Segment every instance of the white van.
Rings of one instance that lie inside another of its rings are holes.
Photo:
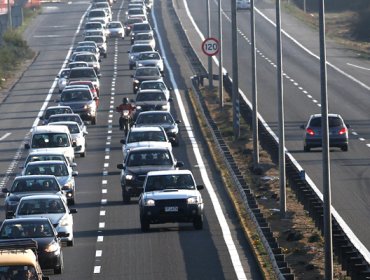
[[[31,153],[32,152],[45,152],[47,151],[62,152],[70,162],[70,163],[74,162],[75,156],[74,152],[74,148],[77,144],[72,141],[71,135],[67,126],[35,126],[32,131],[31,138],[28,143],[25,144],[25,149],[29,149]]]

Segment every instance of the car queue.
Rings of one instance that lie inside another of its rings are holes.
[[[129,70],[134,69],[132,87],[137,97],[133,106],[134,110],[128,121],[128,130],[121,141],[123,154],[122,161],[117,166],[121,171],[120,179],[123,203],[129,203],[132,197],[138,197],[140,212],[141,231],[148,231],[151,224],[171,222],[191,222],[197,230],[203,229],[203,201],[199,192],[203,187],[196,184],[190,170],[179,171],[185,164],[174,157],[172,146],[179,145],[179,120],[175,120],[171,114],[171,89],[163,79],[165,71],[163,59],[156,47],[154,32],[148,20],[149,12],[152,8],[152,1],[131,0],[127,12],[124,26],[119,20],[112,21],[111,1],[93,0],[82,32],[83,40],[78,42],[66,65],[57,76],[56,101],[59,105],[46,108],[37,126],[33,127],[31,134],[24,147],[29,153],[27,159],[20,167],[20,173],[13,181],[10,187],[1,189],[5,196],[5,219],[0,228],[0,240],[20,240],[31,239],[37,242],[37,258],[42,270],[56,274],[62,273],[64,268],[63,254],[64,246],[74,246],[73,216],[78,211],[71,206],[78,205],[78,185],[74,179],[78,174],[77,157],[87,157],[88,126],[98,124],[101,68],[104,63],[102,59],[107,57],[108,38],[124,39],[131,35],[130,39],[132,46],[128,54]],[[152,187],[152,179],[147,179],[148,173],[158,177],[156,188]]]

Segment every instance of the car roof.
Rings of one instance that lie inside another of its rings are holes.
[[[136,147],[132,148],[128,151],[129,153],[139,151],[166,151],[171,152],[171,150],[167,147],[163,147],[157,146],[159,147]]]
[[[71,109],[72,110],[70,106],[62,105],[58,106],[50,106],[45,109],[45,111],[51,109],[57,109],[61,108],[64,109],[62,108]]]
[[[28,163],[26,167],[29,165],[30,166],[35,165],[48,164],[52,165],[50,164],[61,164],[66,165],[66,162],[61,160],[48,160],[44,161],[33,161]]]
[[[34,126],[33,129],[32,133],[34,134],[45,133],[69,133],[69,131],[68,127],[64,126]],[[60,118],[60,115],[64,115],[65,114],[60,114],[58,115]]]
[[[13,223],[29,221],[32,222],[42,221],[46,221],[50,222],[49,218],[45,217],[27,217],[23,218],[11,219],[6,219],[3,221],[3,225],[5,223]]]
[[[330,113],[328,113],[328,117],[337,117],[341,118],[342,117],[338,114]],[[311,115],[311,118],[315,118],[320,117],[321,119],[322,114],[320,113],[316,114]]]
[[[159,126],[143,126],[139,127],[133,127],[130,129],[130,133],[135,132],[139,132],[156,131],[163,131],[163,129]]]
[[[75,125],[79,126],[79,124],[77,122],[73,121],[60,121],[58,122],[54,122],[46,124],[51,126],[54,125]]]
[[[174,174],[172,175],[188,174],[192,175],[192,172],[189,170],[184,169],[181,169],[177,170],[167,170],[155,171],[151,171],[147,173],[147,176],[152,176],[165,175],[169,175]]]
[[[33,195],[25,196],[21,198],[21,201],[27,200],[40,199],[58,199],[63,200],[61,196],[57,194],[36,194],[38,195]]]
[[[143,93],[153,92],[154,93],[163,93],[164,95],[164,91],[161,89],[140,89],[137,93],[137,95]]]
[[[60,152],[54,151],[33,151],[29,153],[28,158],[29,156],[42,155],[60,155],[65,157],[65,155],[61,150]]]
[[[15,176],[14,181],[20,179],[33,179],[37,178],[44,179],[55,179],[56,181],[56,177],[53,175],[20,175],[16,177]]]
[[[145,112],[140,112],[138,116],[140,115],[153,114],[161,114],[168,115],[168,114],[172,116],[170,112],[164,111],[143,111]]]

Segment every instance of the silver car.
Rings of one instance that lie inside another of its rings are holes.
[[[64,88],[67,84],[68,83],[68,79],[70,71],[70,68],[63,68],[61,70],[57,76],[57,80],[58,90],[60,94]]]
[[[54,175],[57,179],[59,183],[62,187],[66,194],[68,203],[73,205],[75,202],[75,181],[74,177],[78,175],[78,172],[73,170],[72,167],[67,164],[63,161],[58,161],[51,160],[47,161],[37,161],[29,162],[23,170],[22,175]]]
[[[137,57],[136,63],[136,67],[153,66],[157,66],[160,71],[163,75],[164,69],[164,63],[162,58],[160,54],[156,51],[150,51],[148,52],[144,52],[140,53]]]
[[[132,70],[136,65],[136,61],[138,56],[141,52],[154,51],[153,47],[149,44],[133,44],[128,52],[129,54],[129,69]]]
[[[115,37],[124,39],[125,35],[125,31],[123,26],[121,22],[119,21],[111,21],[107,26],[108,33],[107,31],[108,37],[113,38]]]
[[[349,139],[348,131],[349,125],[346,125],[343,119],[340,115],[336,114],[328,114],[329,138],[329,146],[341,148],[342,151],[348,151],[348,147]],[[304,151],[309,152],[311,148],[322,147],[322,119],[321,114],[315,114],[310,116],[308,123],[305,125],[301,125],[301,128],[305,130],[304,137]]]
[[[156,42],[154,36],[152,32],[146,32],[142,33],[136,33],[131,42],[131,44],[135,43],[136,44],[150,44],[154,50],[156,46]]]
[[[62,242],[66,242],[68,246],[73,246],[74,242],[73,218],[72,214],[77,213],[77,209],[69,209],[67,205],[59,195],[50,194],[46,195],[45,194],[41,195],[34,195],[22,197],[14,214],[15,218],[26,218],[45,217],[49,219],[58,233],[66,233],[67,237],[62,237]]]
[[[148,80],[146,81],[142,81],[138,90],[138,91],[142,90],[151,89],[159,89],[163,91],[168,99],[170,98],[170,90],[173,90],[170,88],[168,88],[163,80]]]

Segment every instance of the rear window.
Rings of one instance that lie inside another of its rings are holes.
[[[92,11],[89,13],[89,17],[105,17],[106,15],[104,11]]]
[[[45,117],[47,120],[50,116],[58,114],[73,113],[71,109],[69,108],[54,108],[50,109],[47,109],[45,113]]]
[[[70,73],[69,78],[96,78],[96,74],[93,68],[89,69],[72,69]]]
[[[92,100],[92,97],[90,92],[86,90],[73,90],[71,91],[64,91],[62,92],[61,101],[64,102],[83,101],[88,101]]]
[[[143,30],[147,31],[151,30],[151,28],[149,24],[134,24],[133,26],[133,30],[134,32],[141,31],[145,31]]]
[[[46,148],[65,147],[69,147],[70,145],[69,139],[67,134],[65,133],[39,133],[41,134],[37,134],[33,135],[32,142],[32,148]]]
[[[329,127],[336,127],[343,126],[343,123],[341,119],[337,117],[329,117],[328,119],[329,123]],[[313,118],[310,123],[310,126],[315,127],[321,127],[322,122],[321,117],[316,117],[318,118]]]

